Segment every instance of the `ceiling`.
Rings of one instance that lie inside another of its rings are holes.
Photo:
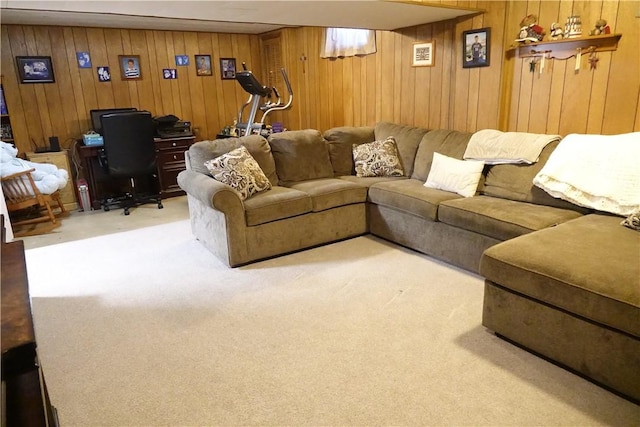
[[[115,1],[0,0],[0,17],[3,24],[49,25],[190,31],[254,34],[258,34],[285,27],[308,26],[326,27],[365,28],[379,30],[392,30],[482,13],[481,9],[451,7],[435,3],[418,3],[409,1],[359,0],[338,1],[326,0],[291,0],[279,1],[261,0],[219,1],[215,0],[155,1],[146,0]]]

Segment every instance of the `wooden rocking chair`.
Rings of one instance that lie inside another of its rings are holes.
[[[8,213],[12,213],[25,210],[31,208],[32,212],[28,212],[32,215],[22,216],[15,215],[15,220],[11,214],[11,226],[18,226],[50,221],[55,227],[59,225],[50,203],[55,201],[59,209],[58,216],[67,212],[60,199],[59,191],[49,194],[42,194],[36,186],[33,178],[31,174],[35,169],[29,170],[20,172],[1,178],[2,188],[6,202]]]

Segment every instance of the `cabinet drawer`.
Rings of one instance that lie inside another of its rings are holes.
[[[177,139],[173,140],[157,140],[155,143],[157,151],[174,150],[186,151],[193,142],[193,139]]]
[[[164,152],[162,151],[157,153],[157,161],[159,165],[164,166],[169,164],[173,165],[180,164],[184,167],[185,163],[185,158],[184,151],[168,151]]]

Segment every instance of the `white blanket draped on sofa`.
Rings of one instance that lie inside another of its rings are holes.
[[[567,200],[577,205],[625,216],[640,208],[640,132],[619,135],[591,135],[571,134],[564,138],[553,152],[544,167],[535,177],[533,183],[555,197]]]
[[[532,164],[537,162],[540,155],[545,146],[554,141],[560,140],[560,135],[555,135],[539,134],[520,132],[504,132],[492,129],[484,129],[474,133],[470,139],[463,157],[466,160],[478,160],[483,161],[487,164]]]

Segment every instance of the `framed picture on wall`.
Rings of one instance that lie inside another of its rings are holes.
[[[463,59],[463,68],[468,68],[489,66],[490,62],[490,28],[483,28],[481,29],[471,30],[463,32]]]
[[[141,70],[140,65],[140,55],[118,55],[122,81],[123,80],[141,80],[142,78]]]
[[[195,55],[196,67],[196,72],[198,76],[213,76],[211,65],[211,55]]]
[[[236,58],[220,58],[220,63],[221,79],[224,80],[231,79],[235,79],[236,71]]]
[[[412,66],[418,67],[425,66],[434,66],[435,62],[435,41],[429,41],[427,42],[418,42],[413,44]]]
[[[50,56],[17,56],[16,59],[19,77],[21,83],[54,83],[55,81],[54,72]]]

